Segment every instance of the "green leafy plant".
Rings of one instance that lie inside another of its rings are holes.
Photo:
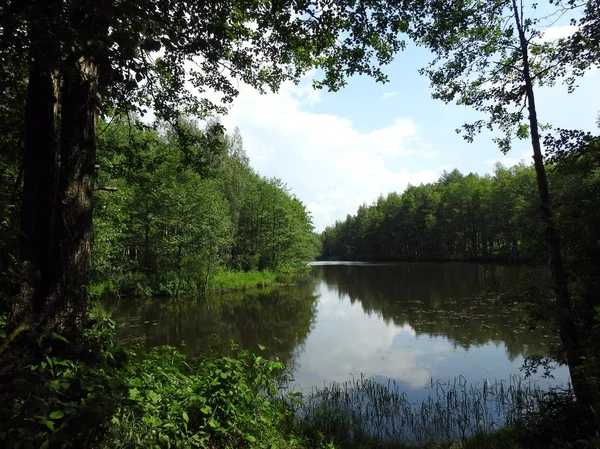
[[[281,362],[267,360],[247,351],[239,351],[236,357],[207,358],[195,363],[188,363],[185,356],[172,347],[158,347],[128,367],[125,382],[128,393],[128,401],[120,408],[112,419],[111,440],[118,447],[282,447],[288,444],[279,430],[280,425],[290,412],[276,396],[277,386],[274,373],[285,368]]]

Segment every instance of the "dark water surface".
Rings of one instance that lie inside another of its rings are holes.
[[[258,345],[266,345],[265,356],[281,358],[294,373],[293,388],[302,389],[350,380],[361,375],[383,382],[392,379],[411,396],[418,398],[432,379],[446,381],[462,375],[469,382],[508,380],[513,376],[522,376],[520,368],[526,355],[546,355],[559,339],[548,329],[529,330],[521,310],[498,304],[490,290],[496,285],[515,286],[520,268],[495,265],[457,263],[407,263],[385,264],[347,263],[314,264],[311,276],[296,286],[247,293],[239,292],[205,298],[172,300],[154,299],[143,302],[124,302],[108,304],[119,324],[119,336],[125,339],[139,339],[149,346],[165,344],[178,345],[185,342],[185,351],[193,355],[211,350],[225,354],[231,340],[250,350],[259,351]],[[568,383],[568,372],[563,366],[553,371],[554,379],[532,378],[544,387]]]

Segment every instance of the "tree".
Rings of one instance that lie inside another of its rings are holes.
[[[343,86],[345,77],[355,74],[366,74],[380,81],[386,80],[381,69],[403,45],[397,32],[405,28],[404,16],[395,6],[380,0],[337,2],[326,7],[319,2],[226,2],[132,0],[128,1],[28,0],[21,2],[10,2],[2,8],[2,56],[10,60],[20,58],[30,61],[25,119],[24,179],[22,209],[24,238],[22,244],[23,280],[22,299],[14,309],[14,323],[29,315],[36,316],[35,321],[76,330],[85,319],[88,307],[87,288],[91,271],[92,224],[95,154],[95,127],[99,111],[145,111],[150,105],[161,118],[174,119],[182,113],[204,114],[224,108],[187,90],[188,81],[201,94],[211,90],[220,93],[226,105],[238,94],[235,85],[238,79],[260,90],[276,90],[285,80],[297,81],[309,68],[322,67],[324,77],[315,84],[335,91]]]
[[[97,194],[94,216],[96,243],[93,253],[95,262],[93,290],[95,295],[112,294],[130,295],[152,293],[176,295],[201,291],[208,287],[214,277],[224,271],[268,269],[281,276],[296,274],[304,269],[305,263],[316,256],[316,245],[311,218],[305,207],[280,180],[263,178],[249,166],[238,130],[231,137],[224,134],[219,124],[211,120],[203,129],[194,120],[181,120],[172,125],[160,123],[153,127],[142,124],[131,116],[130,120],[115,120],[109,125],[102,124],[103,131],[98,138],[98,153],[100,165],[99,182],[116,187],[116,192]]]
[[[583,350],[578,334],[561,249],[561,245],[552,209],[540,138],[540,125],[535,100],[535,85],[553,83],[556,78],[564,73],[564,67],[554,64],[552,60],[556,50],[552,44],[540,42],[536,19],[525,16],[530,10],[516,0],[481,1],[477,0],[444,2],[434,1],[407,2],[416,19],[411,25],[409,34],[432,50],[436,56],[435,62],[421,71],[430,78],[435,97],[447,102],[455,101],[459,104],[470,106],[487,114],[487,118],[462,127],[468,141],[483,128],[499,129],[503,135],[495,139],[503,152],[509,151],[512,138],[529,139],[532,146],[538,188],[540,216],[544,224],[544,233],[558,309],[558,323],[576,397],[583,403],[589,403],[593,390],[580,368],[584,360]]]
[[[566,80],[572,88],[574,86],[575,76],[583,75],[587,71],[595,67],[600,67],[600,2],[597,0],[588,0],[582,3],[579,3],[572,0],[565,2],[561,0],[555,0],[550,3],[555,3],[558,8],[562,8],[566,10],[573,9],[584,9],[578,19],[572,19],[571,24],[576,26],[573,33],[567,38],[561,39],[558,44],[558,50],[555,55],[556,61],[567,67],[573,67],[573,75]]]

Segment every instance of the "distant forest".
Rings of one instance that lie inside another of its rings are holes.
[[[493,174],[482,176],[473,173],[464,175],[456,169],[450,172],[444,172],[436,183],[409,186],[403,193],[392,193],[378,198],[373,204],[360,206],[356,214],[325,229],[322,235],[322,259],[367,260],[398,260],[409,259],[452,260],[530,260],[544,255],[543,226],[539,219],[539,203],[534,166],[522,163],[509,168],[497,164]],[[585,232],[591,238],[595,233],[593,225],[593,211],[590,204],[596,171],[583,169],[588,166],[584,157],[577,161],[547,166],[551,188],[555,199],[557,222],[567,243]],[[575,175],[575,165],[586,174],[583,179]],[[573,216],[578,218],[577,226],[572,226]]]

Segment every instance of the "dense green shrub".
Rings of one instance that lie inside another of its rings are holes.
[[[170,347],[159,347],[128,366],[124,378],[129,400],[113,415],[110,435],[111,447],[133,448],[140,447],[287,447],[285,439],[278,429],[289,410],[276,397],[277,386],[273,372],[284,368],[280,362],[272,362],[246,351],[240,351],[236,358],[225,357],[205,359],[197,364],[188,364],[184,355]]]
[[[123,370],[128,363],[129,352],[116,344],[114,336],[114,322],[108,318],[101,317],[76,341],[68,341],[65,337],[55,334],[39,333],[34,330],[25,331],[20,339],[20,348],[9,355],[3,353],[2,363],[13,366],[13,370],[2,376],[3,394],[0,398],[0,446],[8,448],[67,448],[94,447],[101,441],[106,430],[106,424],[116,409],[123,401]],[[23,363],[14,362],[16,357],[23,357]]]
[[[235,357],[210,357],[192,361],[172,347],[158,347],[147,353],[118,345],[114,335],[114,321],[105,317],[97,317],[81,338],[71,342],[58,334],[36,335],[31,331],[29,359],[36,363],[24,363],[3,386],[5,390],[0,399],[0,446],[8,448],[144,448],[199,447],[222,448],[274,448],[293,447],[293,439],[284,433],[290,410],[277,396],[276,373],[284,368],[282,363],[269,360],[246,351],[239,351]]]

